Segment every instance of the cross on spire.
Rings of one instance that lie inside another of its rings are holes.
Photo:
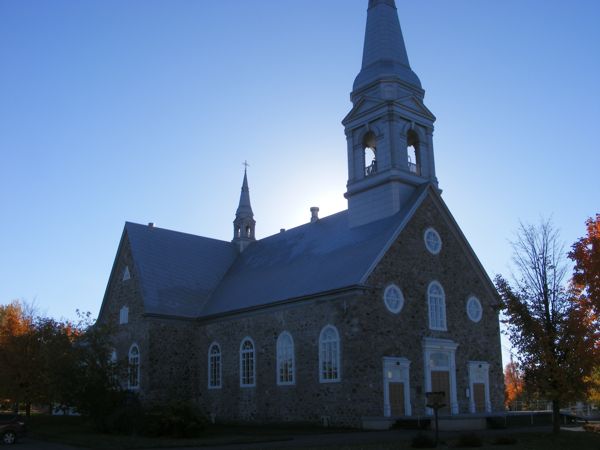
[[[246,160],[242,163],[245,168],[246,171],[249,166],[250,166],[248,162],[247,164],[247,160]]]

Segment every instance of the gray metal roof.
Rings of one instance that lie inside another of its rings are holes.
[[[135,266],[141,281],[146,312],[184,317],[203,317],[252,308],[297,298],[314,295],[363,284],[367,276],[423,199],[427,186],[422,186],[402,211],[390,217],[355,228],[348,227],[348,211],[344,211],[263,239],[253,243],[240,254],[232,243],[131,223],[126,224]]]
[[[225,273],[237,256],[236,247],[231,243],[154,227],[127,222],[125,228],[130,244],[136,272],[140,280],[146,313],[162,314],[184,317],[198,317],[202,307]]]

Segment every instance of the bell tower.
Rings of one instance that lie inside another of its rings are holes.
[[[362,67],[354,82],[351,98],[353,108],[343,121],[347,142],[348,172],[347,193],[350,226],[354,227],[390,216],[400,211],[415,190],[424,183],[431,183],[437,187],[432,140],[435,117],[424,105],[424,92],[419,79],[410,66],[394,0],[369,0],[362,63]]]

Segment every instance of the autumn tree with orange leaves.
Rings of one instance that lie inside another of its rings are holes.
[[[516,401],[521,400],[524,392],[524,385],[523,376],[517,364],[512,359],[505,367],[504,372],[505,394],[505,406],[508,407]]]
[[[59,321],[34,314],[34,310],[21,301],[14,301],[8,305],[0,305],[0,399],[9,399],[18,411],[19,404],[25,405],[26,415],[30,414],[31,404],[75,406],[82,412],[87,412],[97,407],[98,403],[103,401],[109,391],[118,390],[114,375],[114,368],[110,358],[109,333],[101,327],[93,326],[89,313],[80,317],[79,322]]]
[[[574,243],[568,256],[575,263],[573,279],[573,285],[581,300],[588,304],[594,311],[597,318],[600,317],[600,214],[596,214],[596,218],[589,218],[586,222],[587,234],[576,242]]]

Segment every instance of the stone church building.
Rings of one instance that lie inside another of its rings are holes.
[[[444,391],[447,415],[485,414],[503,409],[503,385],[497,297],[494,287],[444,202],[436,178],[433,145],[434,115],[426,108],[420,80],[410,67],[394,0],[369,0],[362,66],[351,92],[352,109],[342,122],[345,128],[348,161],[347,210],[320,219],[316,207],[309,223],[257,240],[246,172],[244,178],[230,242],[144,225],[125,223],[98,320],[115,326],[113,358],[128,363],[128,376],[122,383],[149,403],[188,398],[217,421],[306,422],[359,426],[365,417],[414,417],[433,413],[426,405],[426,392]]]

